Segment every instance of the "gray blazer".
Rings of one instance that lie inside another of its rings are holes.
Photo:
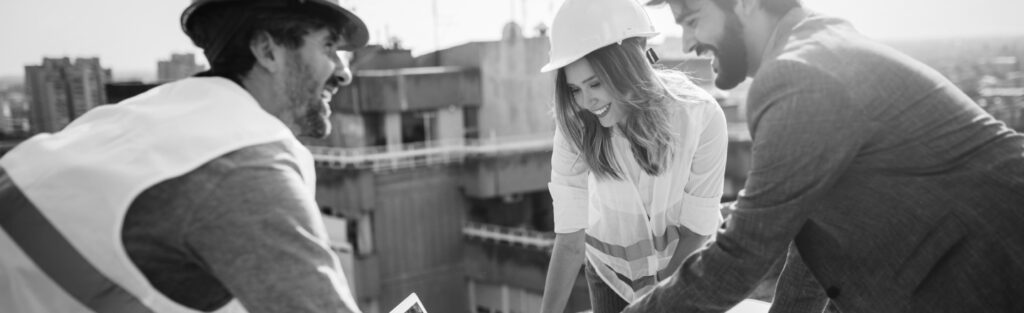
[[[713,245],[689,258],[677,273],[646,297],[629,307],[626,312],[722,312],[746,297],[774,262],[784,257],[791,242],[795,249],[779,281],[774,312],[821,310],[826,296],[843,312],[1024,312],[1024,183],[1024,137],[994,119],[936,71],[896,51],[862,37],[845,21],[813,14],[798,8],[788,13],[779,24],[765,54],[748,96],[748,119],[753,140],[751,170],[744,190],[733,208],[732,217]]]

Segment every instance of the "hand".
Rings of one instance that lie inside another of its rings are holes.
[[[736,200],[731,202],[721,203],[720,211],[723,218],[723,222],[720,228],[724,230],[731,217],[731,213],[735,210]]]
[[[720,204],[720,210],[723,217],[728,217],[734,209],[736,204],[736,201],[732,201],[730,202],[725,202]]]

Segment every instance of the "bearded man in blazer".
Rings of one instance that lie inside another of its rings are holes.
[[[828,300],[843,312],[1024,312],[1024,191],[1024,137],[993,118],[938,72],[907,56],[858,34],[848,22],[809,11],[797,0],[653,0],[650,5],[668,4],[684,32],[684,50],[713,54],[717,87],[729,90],[748,77],[754,78],[748,96],[748,123],[753,140],[751,169],[743,192],[732,207],[731,217],[713,245],[690,256],[675,275],[623,312],[722,312],[744,299],[775,262],[788,258],[779,282],[773,312],[820,311]]]

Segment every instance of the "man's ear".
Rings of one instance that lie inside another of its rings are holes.
[[[272,73],[279,71],[281,67],[280,57],[277,53],[280,47],[268,33],[264,32],[257,32],[250,41],[249,47],[252,54],[254,56],[256,65],[260,66]]]

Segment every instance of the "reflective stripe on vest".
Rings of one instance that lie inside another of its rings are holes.
[[[589,234],[586,235],[586,244],[598,250],[607,256],[619,259],[628,262],[631,268],[648,268],[649,257],[665,253],[672,244],[679,241],[682,230],[681,226],[669,225],[663,235],[654,237],[653,243],[650,239],[645,239],[626,247],[605,242]],[[617,270],[608,264],[602,264],[620,280],[636,292],[645,287],[656,284],[659,278],[667,277],[677,268],[684,258],[672,258],[668,264],[657,272],[657,276],[653,275],[648,275],[632,279]],[[670,250],[674,252],[675,248]]]
[[[133,295],[101,273],[78,252],[23,194],[0,167],[0,203],[4,203],[4,209],[0,211],[0,226],[36,265],[64,290],[83,305],[97,312],[153,312]]]
[[[655,285],[659,280],[672,275],[675,271],[685,259],[685,258],[680,257],[671,259],[667,266],[659,271],[658,270],[657,277],[653,275],[644,276],[637,279],[631,279],[614,270],[611,266],[605,265],[608,270],[615,274],[616,277],[625,284],[629,286],[634,292],[638,292],[642,289],[646,287]]]
[[[678,241],[680,237],[681,227],[677,225],[667,225],[664,235],[658,236],[653,236],[653,242],[649,239],[643,239],[627,247],[625,246],[612,244],[605,242],[589,234],[586,235],[586,243],[598,250],[610,256],[628,261],[632,261],[645,258],[655,254],[655,252],[652,248],[662,253],[673,241]]]

